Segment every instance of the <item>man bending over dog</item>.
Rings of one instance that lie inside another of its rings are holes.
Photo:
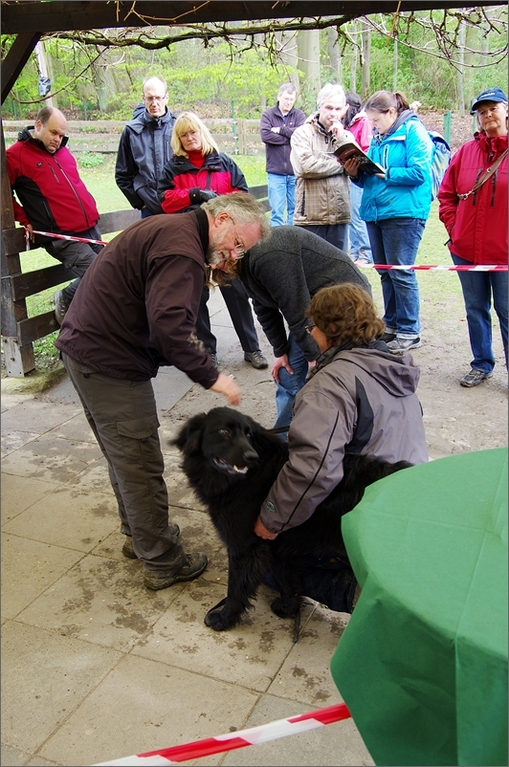
[[[312,299],[308,313],[308,331],[319,347],[321,355],[310,374],[310,379],[296,397],[293,418],[288,434],[289,456],[262,506],[254,531],[261,538],[274,540],[279,533],[302,524],[312,515],[319,504],[344,477],[344,463],[356,455],[378,456],[390,462],[405,461],[414,464],[429,461],[421,405],[416,392],[420,372],[409,353],[396,358],[381,339],[385,325],[377,315],[372,299],[366,291],[351,283],[321,289]],[[342,561],[332,562],[325,551],[322,557],[297,562],[303,583],[303,593],[337,610],[352,612],[357,583],[349,564]]]
[[[236,193],[215,198],[196,210],[183,214],[149,217],[131,226],[109,243],[89,267],[65,316],[56,345],[61,350],[63,362],[83,405],[86,416],[107,461],[111,483],[117,499],[122,531],[127,537],[122,550],[125,556],[140,559],[143,565],[145,586],[156,590],[198,577],[208,564],[204,554],[186,554],[178,538],[178,525],[169,525],[167,488],[163,478],[164,463],[159,440],[157,410],[151,381],[161,364],[174,365],[205,388],[223,394],[232,406],[240,403],[241,391],[231,377],[220,373],[196,336],[195,324],[206,275],[206,265],[223,266],[227,261],[236,259],[271,231],[261,205],[250,194]]]
[[[308,370],[321,354],[315,339],[306,333],[306,313],[312,296],[321,288],[347,282],[356,283],[371,295],[371,289],[368,280],[353,263],[349,256],[304,227],[286,226],[273,227],[271,237],[250,249],[242,260],[227,264],[227,274],[214,271],[214,281],[221,282],[238,276],[253,301],[253,306],[258,319],[273,349],[275,358],[271,372],[276,385],[276,403],[277,417],[274,428],[284,428],[290,424],[295,396],[305,383]]]

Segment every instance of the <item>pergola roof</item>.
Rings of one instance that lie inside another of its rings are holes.
[[[33,32],[45,33],[50,32],[105,28],[147,26],[266,19],[329,16],[344,16],[346,20],[375,13],[387,13],[464,7],[469,5],[468,0],[337,0],[331,2],[324,0],[311,1],[305,0],[234,1],[208,0],[201,2],[152,0],[98,1],[79,2],[58,0],[50,2],[39,2],[2,0],[2,33],[11,34]],[[471,5],[505,5],[504,0],[491,0],[491,2],[472,2]]]

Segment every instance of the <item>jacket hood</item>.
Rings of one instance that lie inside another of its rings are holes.
[[[167,107],[165,114],[159,117],[152,117],[147,111],[143,103],[139,103],[135,108],[133,112],[133,117],[127,124],[131,129],[137,133],[141,133],[145,127],[151,124],[165,123],[176,120],[176,116]]]
[[[354,364],[360,367],[376,380],[388,393],[395,397],[405,397],[415,393],[420,376],[420,369],[414,364],[411,354],[405,354],[397,357],[389,351],[385,352],[380,349],[366,348],[353,348],[355,349],[340,351],[334,356],[330,364]]]
[[[38,147],[49,154],[54,154],[60,150],[61,148],[65,147],[68,142],[69,138],[65,135],[63,138],[59,148],[53,153],[48,152],[43,142],[33,136],[31,132],[35,130],[35,125],[33,126],[29,126],[24,129],[18,133],[18,141],[26,141],[30,140],[35,143]]]
[[[421,121],[415,111],[410,109],[406,109],[401,112],[394,123],[385,134],[380,135],[376,129],[375,130],[374,137],[379,141],[384,140],[395,133],[401,125],[410,120],[416,119],[414,120]]]

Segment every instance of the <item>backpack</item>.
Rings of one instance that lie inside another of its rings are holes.
[[[432,201],[436,198],[440,185],[449,164],[451,157],[451,150],[446,140],[439,132],[433,131],[428,131],[428,134],[433,144],[433,150],[431,168],[432,192]]]

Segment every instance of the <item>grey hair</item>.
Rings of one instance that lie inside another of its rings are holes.
[[[287,92],[292,94],[297,93],[297,89],[295,85],[294,84],[290,82],[286,82],[279,87],[278,93],[278,97]]]
[[[265,212],[263,205],[252,195],[248,193],[237,192],[227,194],[218,196],[201,205],[201,208],[212,217],[215,217],[221,213],[226,212],[231,216],[235,223],[242,224],[259,223],[261,228],[261,240],[266,239],[270,234],[271,230],[269,220]]]
[[[342,86],[339,84],[326,83],[322,88],[317,95],[317,106],[319,110],[321,106],[326,100],[335,97],[340,97],[343,106],[347,105],[346,104],[346,98],[344,90]]]

